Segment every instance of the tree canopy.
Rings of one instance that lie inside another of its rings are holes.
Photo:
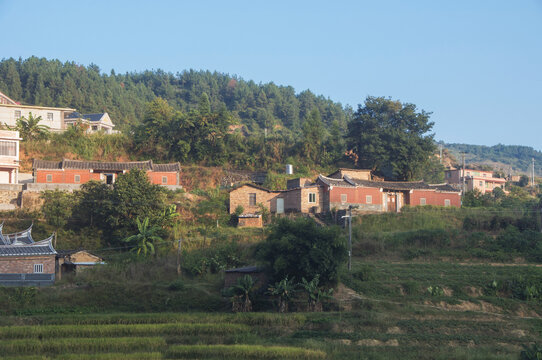
[[[430,114],[424,111],[418,112],[415,104],[403,103],[382,97],[369,97],[365,101],[364,106],[360,105],[348,127],[348,146],[357,157],[357,165],[362,168],[370,168],[389,178],[394,178],[398,180],[412,180],[418,175],[420,169],[428,160],[435,148],[432,134],[428,134],[431,130],[434,123],[429,121]]]
[[[322,284],[329,285],[335,284],[338,280],[338,268],[344,261],[347,255],[345,239],[341,235],[340,228],[334,226],[326,227],[320,227],[312,219],[300,218],[293,220],[285,218],[278,220],[272,227],[266,241],[260,244],[257,251],[257,256],[267,267],[270,273],[272,281],[279,281],[287,277],[299,279],[312,279],[318,274]]]

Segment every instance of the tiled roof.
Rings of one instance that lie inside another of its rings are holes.
[[[355,184],[350,183],[342,179],[329,178],[320,174],[318,177],[318,181],[319,180],[325,184],[330,186],[351,188],[355,187]]]
[[[433,185],[427,184],[423,181],[409,182],[402,182],[380,181],[374,181],[354,179],[345,176],[345,181],[358,186],[376,188],[380,188],[392,190],[406,191],[413,190],[432,190],[445,191],[458,192],[454,188],[446,184],[441,184]]]
[[[105,114],[105,113],[84,114],[75,111],[69,114],[65,115],[65,119],[84,119],[93,122],[99,122]]]
[[[152,164],[153,171],[160,172],[180,172],[181,170],[180,163],[176,162],[177,163],[163,164]]]
[[[5,234],[1,233],[3,226],[2,222],[0,229],[0,235],[1,243],[5,245],[17,245],[30,244],[34,243],[31,234],[33,224],[27,229],[17,233]]]
[[[13,256],[25,256],[48,255],[53,255],[57,253],[52,246],[52,239],[54,235],[44,240],[30,244],[20,245],[0,245],[0,257]]]
[[[257,189],[268,192],[269,193],[280,193],[288,191],[286,190],[271,190],[255,184],[251,183],[245,183],[234,187],[231,191],[229,192],[234,191],[244,186],[248,186]]]
[[[136,168],[143,170],[149,170],[163,172],[176,172],[181,170],[179,163],[161,164],[153,164],[152,160],[145,161],[125,162],[103,162],[91,161],[71,160],[65,159],[60,162],[35,159],[33,162],[33,169],[54,169],[58,170],[65,169],[84,169],[103,170],[118,171],[129,170]]]
[[[237,268],[225,270],[226,273],[255,273],[262,272],[263,270],[263,268],[256,266],[247,266],[245,267]]]

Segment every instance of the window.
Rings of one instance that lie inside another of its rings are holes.
[[[451,203],[449,199],[445,199],[444,204],[445,207],[447,207],[451,206]]]
[[[34,273],[43,273],[43,264],[34,264]]]
[[[249,206],[256,206],[256,193],[249,193]]]
[[[316,201],[316,194],[314,193],[309,193],[308,196],[309,194],[308,202],[311,203],[315,203]]]
[[[167,184],[168,181],[167,176],[162,176],[162,184]]]
[[[451,173],[449,172],[447,172],[446,175],[447,178],[450,178],[451,177]]]
[[[53,121],[53,113],[47,113],[47,120],[49,121]]]
[[[75,175],[74,178],[74,182],[76,183],[80,183],[80,175]]]
[[[482,187],[484,186],[483,181],[479,181],[479,186]]]
[[[21,118],[22,116],[22,115],[20,110],[16,110],[15,109],[14,114],[16,120]]]
[[[53,179],[52,174],[47,174],[46,177],[46,182],[52,182]]]
[[[420,205],[424,206],[425,204],[426,206],[426,198],[420,198]]]
[[[347,194],[341,194],[341,203],[344,204],[347,202]]]
[[[98,126],[94,125],[93,127],[92,125],[92,131],[97,131],[98,130]]]
[[[16,142],[8,141],[0,141],[0,155],[3,156],[16,156]]]
[[[372,196],[370,195],[366,195],[366,204],[372,204]]]

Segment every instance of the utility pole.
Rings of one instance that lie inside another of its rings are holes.
[[[439,144],[440,156],[440,164],[444,163],[443,162],[443,145],[441,144]]]
[[[349,227],[348,250],[348,271],[351,272],[352,262],[352,209],[353,205],[350,205],[348,211],[348,215],[342,216],[342,218],[347,218],[349,222],[348,221]]]
[[[181,236],[178,240],[178,244],[177,259],[177,275],[181,275],[181,261],[180,263],[181,257],[181,249],[182,239]]]

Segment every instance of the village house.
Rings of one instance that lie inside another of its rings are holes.
[[[32,226],[25,230],[17,233],[9,234],[2,234],[3,222],[0,226],[0,285],[7,286],[37,286],[52,285],[55,280],[55,262],[56,252],[52,245],[53,235],[42,241],[34,242],[31,235]]]
[[[453,169],[445,171],[445,179],[448,184],[452,184],[458,187],[462,185],[464,178],[465,182],[465,191],[470,191],[477,190],[483,193],[491,192],[496,188],[501,188],[504,192],[505,190],[506,179],[494,177],[494,173],[491,171],[484,171],[469,169]]]
[[[112,122],[107,112],[103,113],[89,114],[81,114],[77,112],[73,112],[66,115],[65,120],[66,128],[70,126],[74,126],[79,123],[87,127],[86,130],[87,133],[91,133],[102,132],[106,134],[112,134],[116,132],[113,128],[115,126]]]
[[[31,113],[33,117],[41,117],[40,125],[44,125],[48,127],[50,131],[56,132],[65,131],[65,116],[75,111],[75,109],[27,105],[21,105],[0,92],[0,124],[12,127],[16,126],[16,121],[22,117],[28,118],[29,114]]]
[[[91,180],[103,181],[108,184],[113,184],[121,173],[123,174],[135,168],[146,171],[151,183],[159,185],[170,186],[180,186],[180,173],[181,169],[179,163],[161,164],[154,164],[151,160],[147,161],[125,162],[104,162],[71,160],[65,159],[61,161],[48,161],[35,159],[33,163],[33,174],[35,183],[52,184],[83,184]]]
[[[344,210],[354,207],[359,212],[369,213],[386,212],[399,212],[404,205],[417,206],[428,205],[450,207],[461,207],[461,192],[448,184],[431,185],[421,181],[415,182],[395,182],[376,180],[369,170],[340,169],[327,176],[319,175],[315,183],[307,178],[301,178],[288,180],[286,190],[275,191],[251,184],[245,184],[230,191],[230,213],[235,212],[238,206],[242,207],[244,213],[257,214],[262,206],[272,213],[280,214],[286,212],[313,213],[325,213],[338,210]]]
[[[22,105],[0,92],[0,124],[12,127],[16,126],[16,121],[22,117],[28,118],[30,112],[34,118],[41,117],[40,125],[45,125],[53,132],[61,132],[79,122],[84,125],[88,125],[87,133],[92,133],[101,131],[107,134],[111,134],[116,132],[113,128],[115,126],[107,113],[83,114],[78,113],[75,109],[70,108],[29,105]]]
[[[21,139],[18,131],[0,130],[0,184],[18,184],[19,160],[19,142]]]

